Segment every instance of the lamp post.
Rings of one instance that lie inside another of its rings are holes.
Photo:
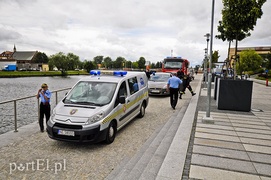
[[[207,48],[203,49],[205,50],[204,65],[204,87],[205,89],[207,85],[206,81],[207,83],[207,66],[208,56],[208,52]]]
[[[210,117],[210,113],[211,99],[211,80],[212,76],[211,72],[212,62],[212,53],[213,37],[213,32],[214,16],[214,12],[215,0],[212,0],[212,12],[211,25],[210,42],[210,54],[209,52],[210,58],[209,64],[208,79],[207,96],[207,104],[206,117],[203,118],[203,122],[208,123],[214,123],[214,121],[212,117]]]
[[[205,33],[207,34],[203,36],[206,37],[207,47],[206,49],[205,47],[205,60],[204,69],[205,67],[204,71],[205,75],[204,73],[205,76],[204,80],[205,78],[205,87],[206,89],[207,75],[207,69],[208,55],[208,46],[210,38],[210,33]]]

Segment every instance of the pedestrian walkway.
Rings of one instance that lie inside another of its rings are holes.
[[[189,166],[189,179],[205,179],[224,180],[242,179],[247,180],[252,179],[267,180],[271,180],[271,87],[267,87],[262,84],[254,82],[253,85],[253,92],[252,97],[251,112],[243,112],[233,111],[217,110],[214,99],[211,102],[211,116],[214,120],[214,124],[207,124],[202,122],[202,118],[206,115],[206,111],[202,110],[206,102],[199,100],[206,98],[206,91],[202,90],[199,99],[197,120],[196,123],[194,138],[190,143],[192,147],[192,151],[191,162]]]
[[[251,111],[249,112],[218,110],[214,98],[211,98],[211,116],[214,120],[214,124],[209,124],[203,123],[202,118],[206,115],[207,91],[201,81],[202,74],[198,74],[192,83],[193,89],[197,93],[194,97],[189,97],[180,109],[172,110],[173,114],[166,124],[155,132],[146,142],[135,156],[130,159],[124,159],[118,166],[110,167],[112,170],[105,179],[111,180],[120,179],[139,179],[174,180],[180,179],[201,180],[205,179],[212,180],[248,180],[252,179],[259,180],[271,180],[271,87],[254,82],[253,87]],[[6,179],[12,175],[8,174],[10,164],[24,162],[28,163],[34,159],[49,158],[57,164],[59,157],[69,160],[69,170],[54,174],[50,171],[36,171],[32,174],[31,171],[21,172],[26,177],[31,177],[35,179],[43,177],[50,177],[70,179],[76,177],[83,177],[79,172],[83,169],[78,168],[77,164],[82,164],[86,167],[92,167],[93,161],[90,154],[100,153],[98,148],[83,148],[81,145],[78,149],[73,145],[52,141],[44,133],[37,133],[37,122],[21,128],[18,133],[10,132],[0,135],[1,164],[0,179]],[[95,175],[86,174],[85,179],[92,177],[102,177],[99,171],[94,171]],[[114,149],[111,144],[109,151],[116,155]],[[96,165],[103,163],[96,161]],[[21,174],[18,170],[16,176]],[[212,88],[212,97],[214,93]],[[10,150],[8,146],[13,147]]]

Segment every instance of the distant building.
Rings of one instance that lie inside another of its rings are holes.
[[[48,64],[39,63],[35,63],[33,59],[35,59],[34,58],[38,52],[39,51],[17,51],[16,47],[14,44],[13,52],[9,51],[4,51],[4,52],[0,54],[0,69],[3,69],[6,65],[11,64],[16,64],[17,66],[17,70],[38,70],[47,71],[49,70],[48,65]]]
[[[260,55],[268,55],[266,54],[271,53],[271,46],[265,46],[263,47],[238,47],[237,49],[237,53],[238,55],[241,51],[248,50],[255,50],[257,54],[258,53]],[[230,54],[229,58],[231,59],[235,54],[235,48],[230,48],[230,50],[229,54]]]
[[[237,54],[240,54],[241,51],[248,50],[255,50],[255,52],[259,54],[259,55],[263,57],[269,53],[271,53],[271,46],[264,46],[262,47],[238,47],[237,50]],[[229,56],[230,62],[230,66],[228,67],[232,68],[233,67],[235,52],[235,46],[234,48],[230,48]]]

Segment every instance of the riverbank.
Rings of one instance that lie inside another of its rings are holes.
[[[24,77],[31,77],[48,76],[63,76],[62,72],[60,71],[0,71],[0,78],[7,78]],[[66,71],[67,75],[66,73],[67,76],[74,75],[88,75],[89,73],[85,71]]]

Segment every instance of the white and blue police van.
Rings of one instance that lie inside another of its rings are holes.
[[[47,132],[50,138],[57,140],[77,142],[89,142],[94,143],[104,141],[109,144],[114,141],[117,131],[126,125],[130,121],[137,117],[142,118],[145,114],[145,109],[148,105],[148,101],[149,101],[147,77],[145,72],[121,71],[113,71],[111,75],[109,74],[104,75],[101,71],[97,70],[90,71],[91,76],[79,80],[58,104],[53,110],[50,119],[47,123]]]

